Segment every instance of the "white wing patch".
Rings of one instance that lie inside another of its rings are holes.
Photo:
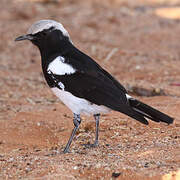
[[[61,56],[59,56],[51,62],[48,67],[47,70],[48,71],[52,72],[53,74],[60,75],[72,74],[76,72],[76,70],[70,65],[66,63],[65,62],[64,58]]]
[[[128,99],[132,99],[132,97],[130,95],[126,94],[126,98]]]
[[[27,33],[30,34],[35,34],[42,31],[46,29],[48,29],[52,27],[54,27],[56,29],[60,30],[63,34],[65,36],[69,37],[69,35],[65,28],[64,28],[62,24],[52,20],[41,20],[36,22],[29,28],[29,29]]]

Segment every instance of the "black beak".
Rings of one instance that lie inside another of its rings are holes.
[[[33,35],[29,34],[21,36],[20,36],[15,39],[15,41],[29,40],[33,40]]]

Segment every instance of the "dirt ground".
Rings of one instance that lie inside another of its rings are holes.
[[[152,179],[159,180],[180,180],[180,69],[180,3],[176,0],[87,0],[50,0],[0,0],[0,121],[0,179],[99,179],[148,180]],[[52,93],[46,84],[42,75],[39,50],[27,42],[14,43],[14,39],[18,36],[24,34],[32,23],[41,19],[53,19],[61,22],[68,30],[75,45],[93,58],[113,75],[137,98],[175,118],[174,124],[170,125],[151,122],[148,127],[118,112],[113,112],[101,116],[100,125],[100,144],[98,148],[87,148],[83,144],[93,143],[95,135],[95,123],[93,117],[83,116],[80,128],[71,146],[71,153],[67,154],[61,153],[69,137],[73,127],[72,114]],[[157,92],[155,97],[152,91]]]

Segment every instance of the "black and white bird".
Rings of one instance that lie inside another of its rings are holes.
[[[96,123],[96,134],[95,141],[93,145],[97,147],[98,143],[99,119],[101,113],[107,113],[112,110],[119,111],[144,124],[148,125],[147,119],[157,122],[164,122],[168,124],[173,123],[173,118],[128,95],[126,90],[118,81],[99,65],[90,57],[82,52],[74,46],[67,31],[62,24],[52,20],[41,20],[34,23],[29,29],[26,35],[21,36],[15,39],[14,41],[29,40],[39,48],[41,56],[43,74],[49,86],[57,97],[74,113],[74,128],[67,144],[64,150],[64,153],[68,152],[74,136],[81,122],[80,114],[94,115]]]

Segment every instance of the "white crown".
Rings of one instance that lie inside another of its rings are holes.
[[[35,34],[49,28],[54,27],[54,29],[60,30],[64,36],[70,37],[69,36],[69,34],[68,33],[61,23],[59,23],[53,20],[42,20],[35,22],[29,29],[27,33],[30,34]]]

